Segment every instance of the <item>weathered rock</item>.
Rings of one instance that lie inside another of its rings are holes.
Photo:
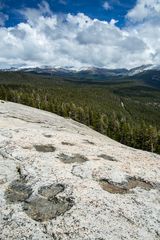
[[[15,240],[19,239],[38,240],[50,239],[63,240],[120,240],[124,239],[131,240],[160,240],[160,156],[158,155],[130,148],[120,144],[98,133],[83,125],[47,112],[16,104],[4,102],[0,104],[0,140],[0,240]]]

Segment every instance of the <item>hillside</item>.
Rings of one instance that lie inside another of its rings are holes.
[[[103,81],[88,80],[76,78],[77,79],[57,76],[47,76],[21,72],[0,72],[0,98],[5,100],[12,101],[49,111],[65,117],[69,117],[73,119],[89,126],[95,130],[108,136],[122,143],[132,147],[150,151],[160,153],[160,126],[159,122],[160,116],[160,89],[147,83],[151,77],[143,76],[148,73],[142,73],[132,77],[122,78],[117,78],[103,79]]]
[[[33,239],[52,239],[75,240],[101,239],[106,240],[111,239],[115,240],[124,239],[158,240],[160,237],[159,201],[160,171],[159,165],[160,159],[158,155],[133,149],[118,143],[94,131],[89,128],[70,119],[65,119],[54,114],[14,103],[0,101],[0,187],[0,235],[2,240]]]

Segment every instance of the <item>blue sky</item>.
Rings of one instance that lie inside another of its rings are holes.
[[[55,13],[69,13],[76,14],[80,12],[81,12],[88,16],[92,18],[97,18],[97,19],[110,21],[112,18],[118,20],[117,26],[123,27],[125,23],[125,16],[129,10],[133,8],[133,7],[136,3],[136,0],[109,0],[108,3],[109,7],[107,11],[104,7],[104,5],[105,1],[101,0],[67,0],[48,0],[47,2],[49,3],[51,10]],[[5,1],[1,1],[1,5],[3,5],[3,7],[2,12],[8,15],[9,17],[7,22],[6,20],[6,26],[13,26],[20,22],[24,20],[20,14],[16,11],[17,9],[32,8],[37,8],[41,1],[37,0],[3,0]]]
[[[131,68],[146,64],[160,65],[160,0],[80,0],[39,0],[0,0],[0,68],[35,66],[42,66],[46,65],[56,67],[70,67],[76,69],[87,67],[114,68]]]

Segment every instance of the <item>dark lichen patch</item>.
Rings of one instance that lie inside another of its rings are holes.
[[[38,193],[42,196],[48,198],[46,199],[51,199],[55,197],[58,193],[63,192],[65,188],[64,185],[60,184],[53,184],[49,186],[42,186],[38,191]]]
[[[127,185],[128,189],[133,189],[137,187],[144,189],[148,191],[155,188],[154,186],[155,185],[151,183],[142,179],[130,178]]]
[[[123,194],[127,193],[127,189],[119,185],[117,185],[113,183],[107,182],[109,181],[102,179],[104,180],[100,180],[100,185],[102,188],[104,190],[110,193],[119,194]]]
[[[65,212],[70,210],[74,204],[74,202],[72,198],[62,197],[57,197],[57,194],[64,191],[65,190],[65,186],[61,184],[53,184],[48,186],[44,186],[39,189],[38,192],[39,195],[35,198],[33,198],[29,199],[32,193],[33,192],[31,187],[27,185],[27,184],[26,180],[21,178],[21,179],[13,181],[9,186],[6,191],[5,194],[6,200],[10,203],[24,202],[23,203],[23,209],[26,214],[34,220],[37,221],[41,222],[50,220],[60,215],[63,215]]]
[[[72,155],[74,156],[69,156],[65,154],[60,154],[59,156],[62,162],[66,164],[77,163],[83,163],[89,160],[88,159],[88,158],[85,157],[85,156],[78,154]]]
[[[130,193],[130,189],[131,190],[137,187],[144,189],[147,191],[148,191],[155,188],[153,184],[149,182],[145,181],[141,179],[131,178],[129,178],[127,182],[121,183],[115,183],[111,182],[108,180],[104,179],[100,180],[100,185],[102,188],[104,190],[114,194],[123,194]]]
[[[65,212],[70,210],[74,204],[72,199],[70,198],[59,198],[55,197],[51,200],[41,197],[37,197],[37,198],[33,200],[30,202],[25,202],[23,208],[23,209],[27,215],[31,218],[36,221],[42,222],[50,220],[60,215],[63,215]]]
[[[23,179],[18,179],[20,180],[16,180],[11,183],[7,189],[5,193],[5,197],[7,201],[11,203],[22,202],[26,200],[30,197],[32,193],[32,189],[31,186],[28,186],[26,181]]]
[[[34,145],[34,148],[37,150],[35,151],[47,153],[48,152],[55,152],[56,148],[52,145]]]
[[[75,144],[67,142],[62,142],[62,145],[70,146],[74,146]]]
[[[117,159],[111,156],[104,154],[100,154],[102,155],[98,155],[98,157],[102,158],[109,161],[113,161],[117,162]]]
[[[60,215],[63,215],[65,212],[70,210],[74,204],[73,200],[72,198],[62,197],[57,197],[57,194],[64,191],[65,190],[65,186],[61,184],[52,184],[52,185],[40,187],[38,191],[39,197],[38,195],[35,199],[31,199],[31,201],[25,201],[23,207],[23,209],[27,215],[31,218],[36,221],[42,222],[50,220]]]
[[[17,166],[16,169],[17,173],[21,179],[22,181],[23,177],[22,170],[20,166]]]

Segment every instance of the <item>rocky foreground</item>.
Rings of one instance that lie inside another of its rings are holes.
[[[65,119],[54,114],[13,103],[0,101],[0,240],[18,240],[27,239],[40,240],[44,239],[61,240],[118,240],[122,239],[145,240],[160,240],[160,156],[155,154],[133,149],[120,144],[96,132],[85,126],[75,122],[69,119]]]

